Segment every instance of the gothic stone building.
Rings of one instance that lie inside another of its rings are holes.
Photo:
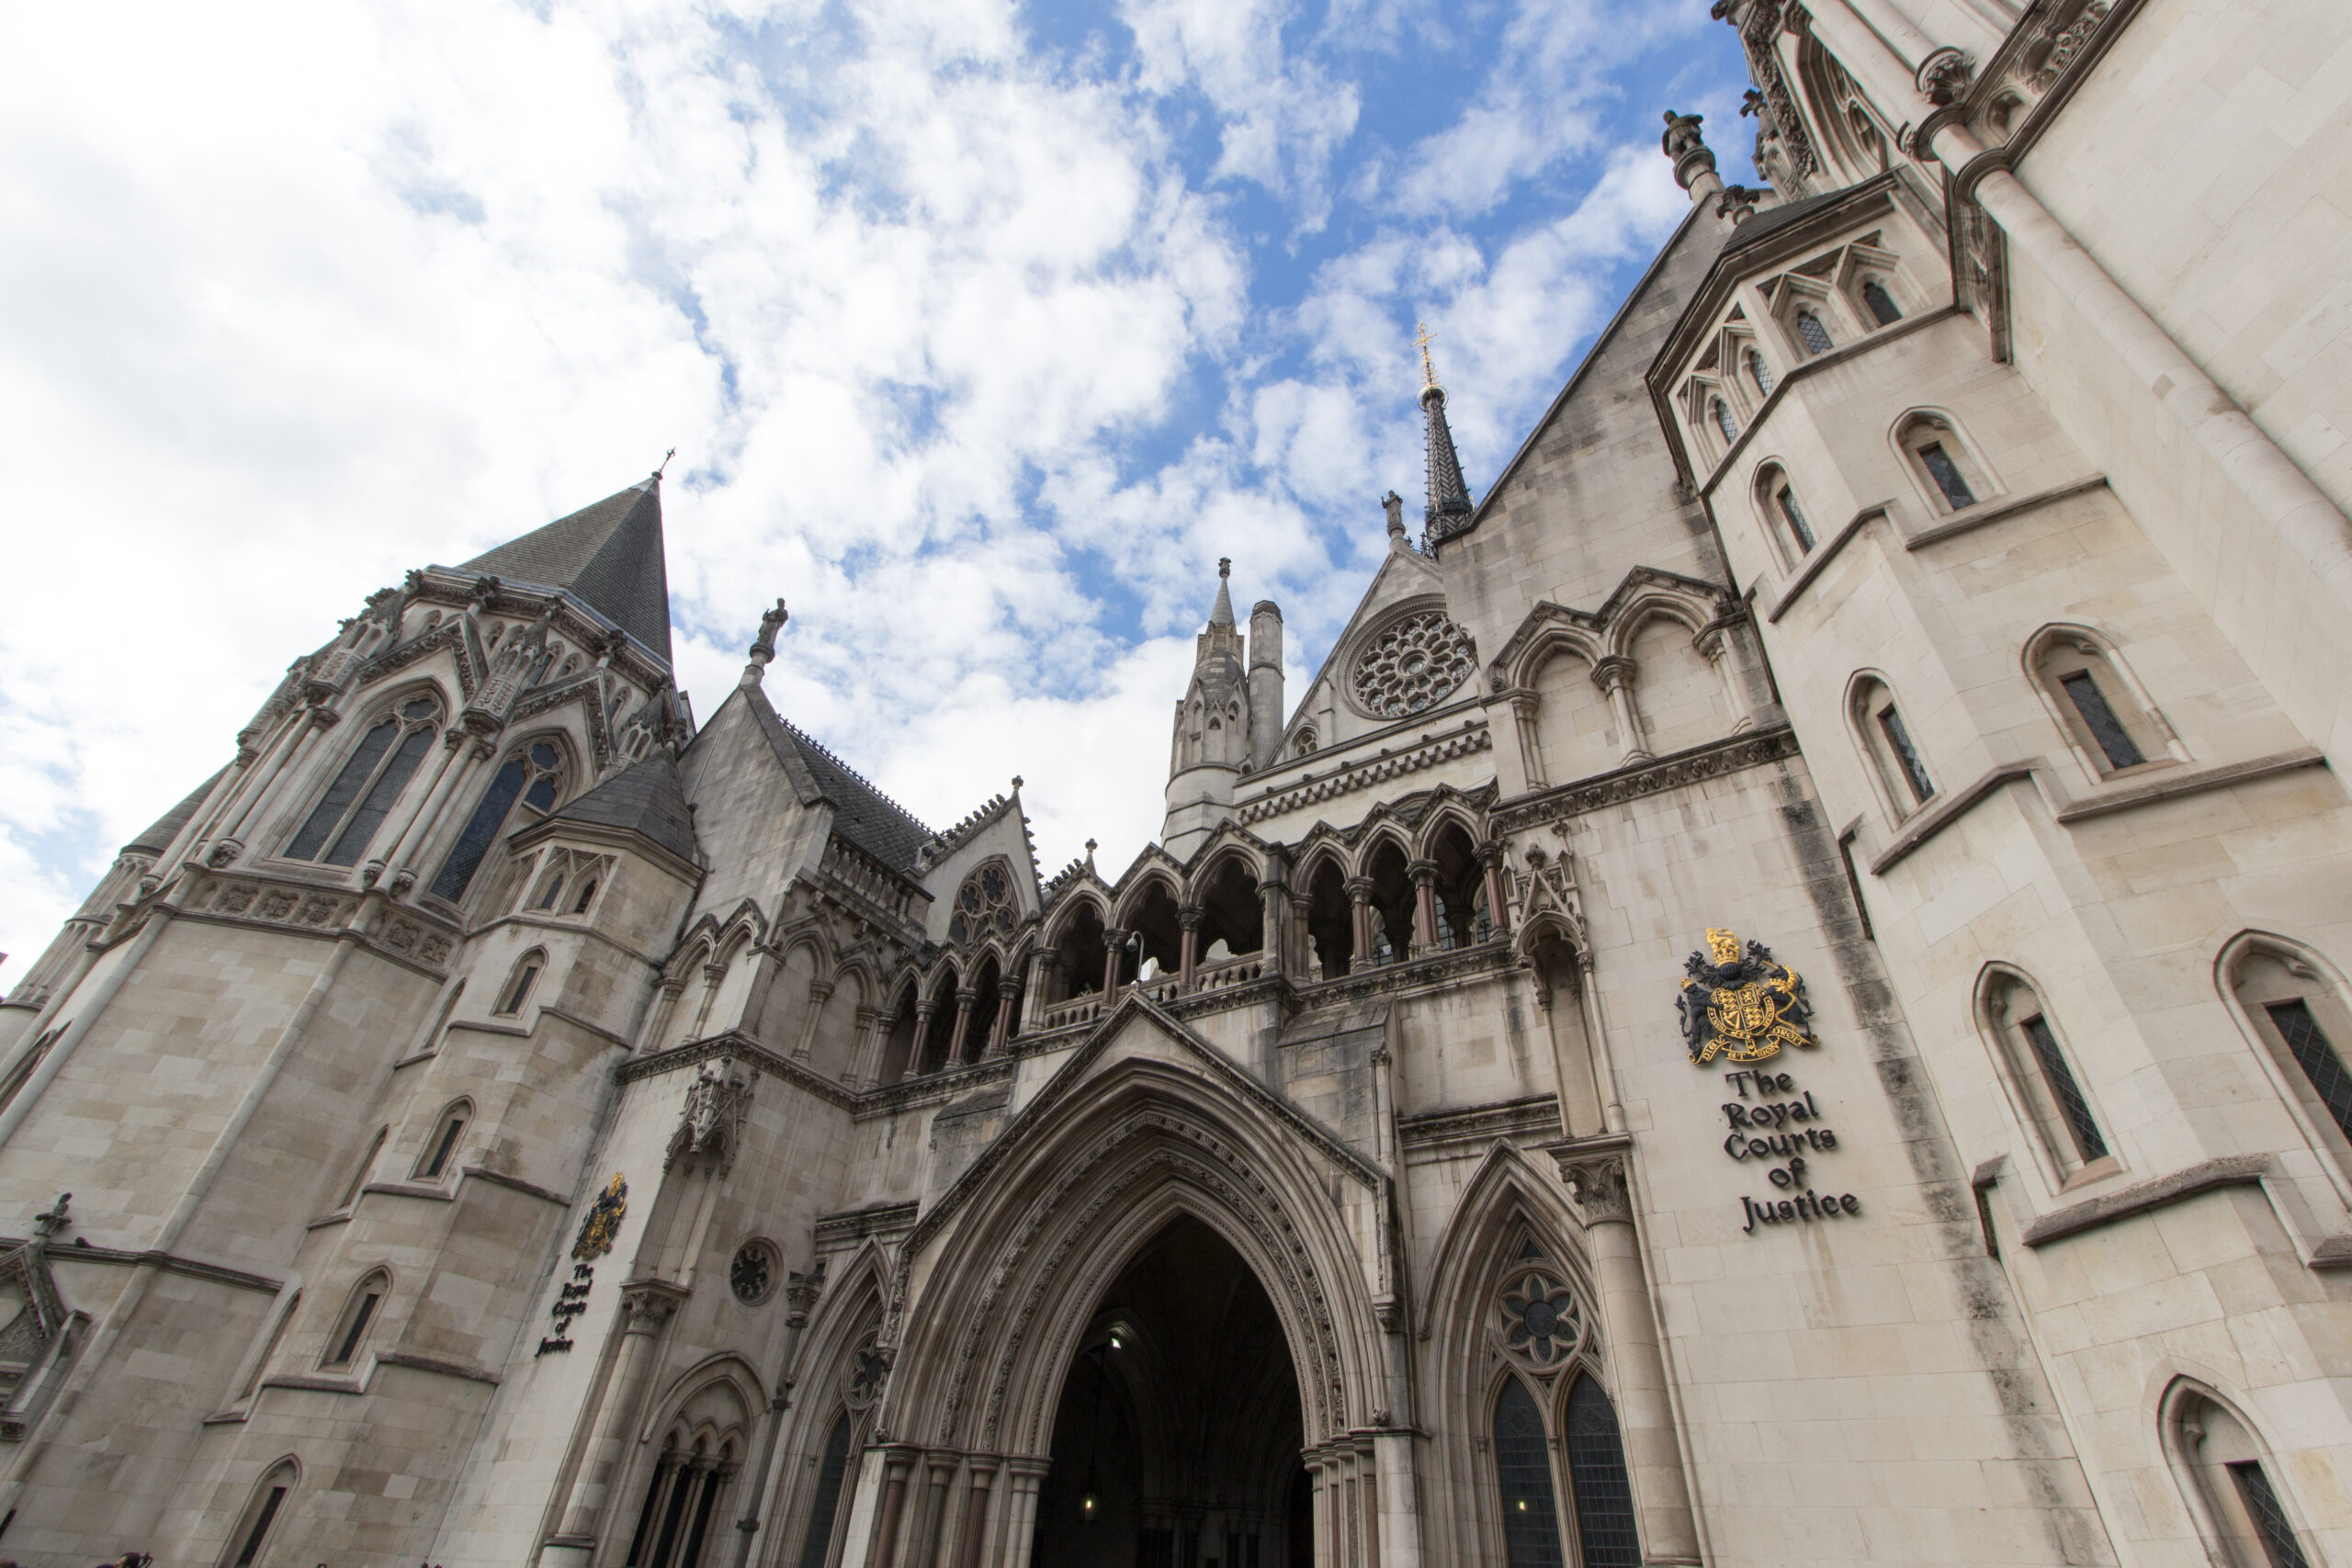
[[[973,1568],[1937,1563],[2272,1568],[2352,1564],[2352,817],[2341,779],[2352,720],[2352,7],[2313,0],[1719,0],[1749,61],[1764,194],[1724,186],[1694,118],[1668,115],[1664,144],[1692,209],[1514,457],[1474,503],[1430,382],[1426,514],[1417,540],[1390,498],[1387,555],[1306,692],[1285,694],[1277,607],[1238,617],[1221,581],[1175,721],[1162,838],[1126,866],[1037,874],[1016,788],[939,833],[780,716],[762,690],[783,616],[768,615],[741,681],[699,724],[673,683],[658,480],[380,594],[287,674],[227,763],[137,840],[0,1011],[0,1553],[57,1568],[141,1547],[172,1568]]]

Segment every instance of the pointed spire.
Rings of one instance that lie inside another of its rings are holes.
[[[458,570],[571,592],[668,662],[672,654],[659,469],[641,482],[466,561]]]
[[[1425,543],[1433,545],[1466,527],[1474,509],[1464,480],[1455,445],[1444,412],[1445,391],[1436,379],[1429,350],[1431,336],[1422,324],[1415,341],[1421,353],[1425,383],[1419,398],[1426,417],[1427,498],[1425,512]]]
[[[1229,558],[1221,558],[1219,561],[1219,586],[1209,620],[1210,626],[1234,626],[1236,623],[1229,593],[1228,581],[1231,563]]]

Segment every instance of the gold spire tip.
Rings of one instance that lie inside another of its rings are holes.
[[[1425,324],[1417,321],[1417,335],[1413,341],[1419,350],[1424,378],[1424,389],[1431,389],[1437,385],[1429,346],[1433,340]]]

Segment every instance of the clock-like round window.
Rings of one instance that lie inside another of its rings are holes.
[[[1476,670],[1476,652],[1469,635],[1439,610],[1429,610],[1401,617],[1374,635],[1357,657],[1352,673],[1353,694],[1359,704],[1375,716],[1404,718],[1430,708],[1469,679]]]
[[[771,1248],[763,1241],[746,1242],[734,1256],[729,1271],[729,1283],[735,1296],[745,1304],[756,1304],[767,1298],[774,1281],[775,1258]]]

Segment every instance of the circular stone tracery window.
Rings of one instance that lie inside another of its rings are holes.
[[[763,1242],[754,1241],[744,1244],[734,1256],[729,1271],[730,1287],[738,1300],[748,1305],[756,1304],[767,1298],[773,1284],[775,1260],[771,1250]]]
[[[1461,685],[1475,671],[1476,653],[1469,636],[1440,610],[1429,610],[1404,616],[1374,635],[1356,659],[1351,679],[1353,697],[1369,712],[1385,717],[1405,717],[1426,710]]]
[[[1555,1367],[1573,1353],[1583,1335],[1583,1318],[1576,1298],[1556,1272],[1547,1265],[1520,1269],[1506,1279],[1498,1298],[1504,1341],[1511,1354],[1538,1368]]]

